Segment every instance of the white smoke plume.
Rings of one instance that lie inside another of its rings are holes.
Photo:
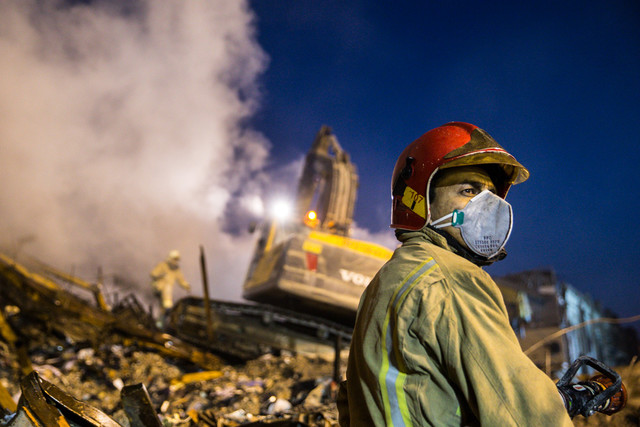
[[[254,18],[245,0],[174,1],[138,0],[106,1],[2,0],[0,8],[0,243],[20,260],[21,254],[30,254],[65,271],[70,271],[90,281],[101,266],[106,276],[121,275],[140,291],[149,296],[148,272],[173,249],[181,250],[183,270],[195,294],[202,294],[197,251],[201,243],[206,251],[212,296],[237,300],[255,238],[239,228],[230,233],[227,222],[234,214],[232,207],[242,206],[259,196],[266,180],[263,170],[270,148],[264,137],[243,125],[260,103],[258,80],[269,60],[256,41]]]

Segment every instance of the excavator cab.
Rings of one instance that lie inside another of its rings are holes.
[[[298,184],[294,219],[290,221],[271,220],[262,224],[259,237],[243,288],[243,297],[249,300],[322,317],[337,322],[352,326],[361,294],[378,269],[390,258],[392,252],[383,246],[350,238],[358,181],[356,167],[350,161],[348,153],[343,150],[330,128],[323,126],[318,133],[306,157],[304,167]]]

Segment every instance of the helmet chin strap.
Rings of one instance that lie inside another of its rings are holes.
[[[476,265],[481,267],[490,265],[505,258],[508,254],[504,248],[500,250],[500,252],[491,258],[486,257],[475,253],[466,248],[455,239],[452,235],[445,231],[440,229],[437,229],[429,224],[427,227],[445,238],[448,244],[453,250],[457,254],[461,256]]]

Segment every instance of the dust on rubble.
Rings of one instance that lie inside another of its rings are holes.
[[[69,342],[68,338],[40,334],[39,340],[31,343],[29,352],[34,369],[41,378],[57,386],[75,398],[99,409],[124,426],[130,426],[122,405],[120,391],[124,385],[143,383],[146,387],[157,414],[165,426],[188,425],[234,426],[252,423],[268,424],[277,420],[290,420],[292,425],[337,426],[337,412],[335,401],[337,386],[332,380],[333,362],[324,359],[291,354],[284,352],[278,355],[268,354],[251,361],[226,365],[217,371],[204,371],[184,360],[174,360],[135,345],[122,345],[116,337],[109,337],[97,348],[81,343]],[[15,357],[4,342],[0,342],[0,380],[17,403],[20,393],[20,374]],[[32,330],[32,337],[38,335]]]

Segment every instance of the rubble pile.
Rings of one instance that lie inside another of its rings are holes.
[[[105,302],[99,283],[89,283],[38,262],[31,269],[0,253],[0,425],[15,426],[79,425],[138,426],[206,425],[214,426],[261,425],[336,426],[334,363],[317,357],[306,357],[282,351],[276,356],[269,352],[254,360],[232,363],[216,353],[225,354],[218,341],[189,343],[158,329],[154,320],[133,294],[121,299],[112,307]],[[93,304],[79,294],[94,296]],[[69,292],[70,284],[76,292]]]
[[[147,389],[156,413],[164,426],[181,426],[200,425],[209,426],[270,425],[323,426],[337,426],[337,412],[335,402],[337,387],[332,378],[333,362],[322,359],[284,353],[278,355],[268,354],[247,362],[223,365],[219,370],[206,371],[182,359],[171,359],[154,351],[138,347],[134,342],[124,346],[117,336],[110,337],[97,347],[71,341],[66,337],[43,334],[35,325],[29,328],[29,352],[33,368],[40,378],[55,385],[73,397],[102,411],[124,427],[130,425],[121,402],[121,390],[125,385],[142,383]],[[5,343],[0,341],[0,381],[17,403],[20,395],[20,372],[16,358]]]
[[[41,378],[54,384],[78,399],[100,409],[124,427],[129,425],[120,400],[120,391],[123,385],[141,383],[146,386],[155,410],[164,426],[233,426],[246,425],[337,426],[337,413],[335,402],[336,384],[331,379],[333,366],[331,361],[287,353],[276,355],[268,354],[244,363],[227,364],[214,371],[204,371],[182,360],[168,358],[153,351],[140,348],[134,344],[124,345],[112,337],[97,348],[81,343],[70,342],[68,338],[44,334],[32,326],[29,331],[31,343],[29,351],[34,369]],[[618,368],[629,393],[628,405],[624,410],[610,417],[597,413],[590,418],[576,417],[573,424],[580,427],[617,426],[625,427],[640,426],[640,399],[636,396],[640,388],[640,363],[633,363],[626,367]],[[5,343],[0,341],[0,381],[17,403],[20,392],[17,362]]]
[[[207,371],[180,359],[172,359],[134,344],[123,345],[117,336],[109,338],[98,347],[71,341],[66,337],[41,333],[41,329],[32,325],[22,330],[29,334],[32,366],[41,378],[52,383],[76,398],[101,410],[123,426],[130,426],[120,399],[120,391],[124,385],[141,383],[146,386],[156,413],[164,426],[239,426],[243,425],[314,426],[337,426],[337,411],[335,402],[337,384],[332,380],[333,361],[283,352],[279,355],[267,354],[248,362],[224,364],[219,370]],[[636,396],[640,388],[640,362],[618,368],[629,393],[628,405],[624,410],[610,417],[598,413],[587,419],[578,416],[573,420],[575,425],[581,427],[615,426],[628,427],[640,425],[640,399]],[[17,402],[20,394],[19,381],[20,374],[15,356],[4,342],[0,341],[0,381]]]

